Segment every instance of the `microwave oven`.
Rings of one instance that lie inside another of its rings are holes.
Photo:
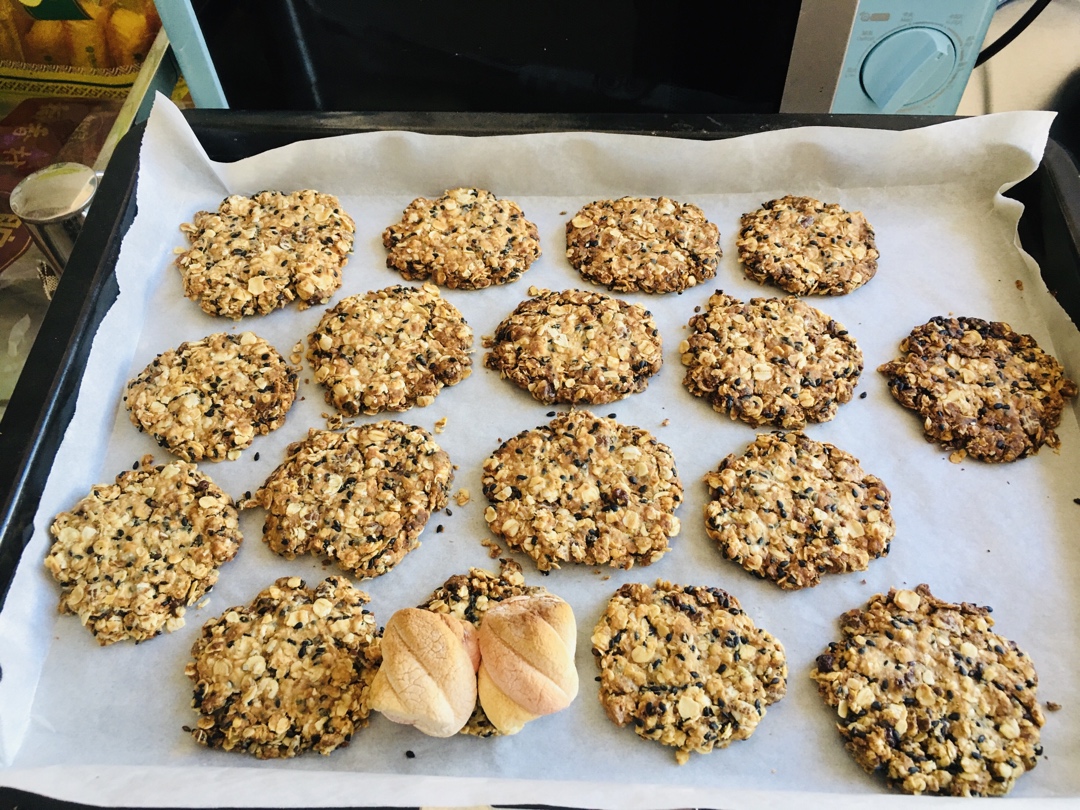
[[[198,106],[249,109],[594,113],[613,112],[748,113],[796,112],[954,114],[997,4],[992,0],[774,0],[764,3],[669,0],[665,4],[637,0],[547,0],[543,3],[415,0],[382,3],[342,0],[173,0],[158,7]]]

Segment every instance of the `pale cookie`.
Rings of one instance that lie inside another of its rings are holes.
[[[326,313],[309,339],[307,357],[313,366],[315,379],[326,388],[326,401],[348,415],[369,414],[428,406],[443,387],[457,384],[471,374],[472,331],[457,308],[441,297],[434,284],[421,287],[396,286],[346,298]]]
[[[718,227],[707,220],[701,209],[694,205],[681,203],[666,197],[652,198],[625,197],[617,200],[600,200],[584,206],[566,225],[567,258],[585,279],[620,292],[666,293],[685,290],[715,276],[721,252]]]
[[[691,752],[706,753],[751,736],[769,706],[786,695],[787,667],[783,646],[767,632],[755,626],[734,597],[717,588],[675,585],[658,580],[654,588],[638,583],[623,584],[609,602],[592,635],[593,652],[600,671],[599,698],[610,720],[619,726],[632,724],[638,736],[677,748],[676,762],[686,764]]]
[[[810,197],[787,196],[764,203],[758,210],[742,215],[739,237],[736,242],[746,275],[759,283],[770,283],[794,295],[843,295],[858,288],[875,276],[879,255],[874,238],[874,231],[861,212],[850,212],[833,203],[823,203]]]
[[[285,461],[274,470],[249,504],[262,506],[266,511],[264,539],[273,551],[290,559],[305,553],[325,556],[356,577],[368,578],[385,574],[410,551],[420,546],[419,537],[431,515],[446,506],[454,472],[449,458],[425,429],[395,421],[382,421],[337,432],[312,429],[305,440],[288,445]]]
[[[646,389],[650,377],[659,372],[662,362],[662,340],[651,313],[640,306],[598,293],[574,290],[560,292],[544,291],[520,304],[511,315],[500,323],[493,338],[484,345],[490,349],[483,362],[543,403],[602,404],[621,399]]]
[[[457,289],[474,290],[511,282],[520,277],[541,254],[538,231],[514,201],[499,199],[489,191],[469,188],[460,188],[447,191],[436,199],[417,198],[404,210],[402,221],[387,228],[382,234],[383,244],[388,250],[387,267],[398,270],[406,280],[430,280],[439,285]]]
[[[744,303],[719,291],[709,298],[706,310],[690,319],[691,334],[679,347],[686,373],[682,383],[693,395],[709,400],[714,410],[755,427],[768,424],[787,429],[801,429],[809,422],[825,422],[835,417],[839,405],[849,401],[863,367],[863,356],[854,340],[840,323],[796,298],[756,298]]]
[[[800,433],[760,434],[742,455],[730,455],[705,477],[710,499],[705,508],[705,529],[725,556],[756,576],[771,580],[782,588],[791,590],[818,585],[823,574],[866,570],[870,560],[887,555],[895,531],[888,490],[880,479],[863,471],[857,458],[830,444],[817,442]]]
[[[1061,442],[1056,432],[1067,400],[1078,395],[1077,383],[1065,377],[1063,366],[1052,356],[1040,349],[1033,337],[1015,332],[1008,324],[964,317],[956,318],[936,317],[916,328],[900,342],[900,357],[877,368],[888,377],[889,390],[899,403],[923,417],[923,429],[927,440],[987,462],[1010,462],[1037,452],[1043,444],[1056,449]]]
[[[44,564],[61,586],[60,612],[75,614],[103,646],[129,638],[137,642],[183,627],[185,608],[199,601],[217,583],[219,566],[235,557],[242,541],[237,512],[231,499],[193,464],[178,460],[165,465],[122,472],[113,484],[98,485],[71,510],[57,515],[49,530],[55,539]]]
[[[543,572],[567,562],[627,568],[654,563],[670,549],[668,539],[678,534],[681,522],[673,515],[682,500],[683,490],[671,451],[647,431],[581,410],[558,414],[549,424],[522,432],[502,444],[483,464],[483,492],[491,504],[484,513],[490,529],[512,548],[526,552]]]
[[[913,590],[895,590],[872,597],[864,609],[849,610],[840,619],[842,637],[819,656],[812,674],[826,703],[837,710],[839,730],[850,753],[866,771],[883,775],[889,785],[907,793],[961,796],[1004,795],[1018,778],[1035,767],[1042,750],[1039,739],[1044,719],[1037,697],[1037,676],[1031,660],[1012,642],[991,631],[990,608],[965,603],[951,604],[935,598],[925,584]]]
[[[184,223],[180,229],[192,246],[177,256],[176,263],[181,273],[185,296],[198,302],[203,311],[236,319],[246,315],[267,314],[297,299],[301,309],[326,302],[341,285],[341,271],[353,246],[354,222],[341,208],[337,197],[311,190],[288,193],[267,190],[250,197],[234,195],[224,199],[216,212],[199,211],[191,223]]]
[[[520,564],[510,560],[500,560],[501,568],[498,576],[482,569],[470,568],[468,575],[453,575],[428,598],[419,608],[453,616],[478,628],[488,608],[494,604],[511,597],[546,593],[545,588],[526,585]],[[481,737],[502,736],[489,720],[478,702],[470,718],[460,733]]]
[[[282,578],[259,593],[250,605],[234,606],[204,625],[184,671],[194,684],[192,706],[200,714],[194,728],[188,729],[196,741],[209,747],[248,752],[261,759],[287,758],[311,749],[324,755],[348,744],[355,732],[367,725],[370,708],[366,699],[381,660],[380,635],[374,615],[364,607],[370,598],[341,577],[329,577],[312,590],[298,577]]]
[[[157,356],[144,370],[127,384],[124,399],[132,422],[176,455],[188,461],[236,459],[257,435],[264,435],[281,426],[296,397],[299,368],[288,364],[272,346],[251,332],[239,334],[216,333],[198,341],[186,342]]]

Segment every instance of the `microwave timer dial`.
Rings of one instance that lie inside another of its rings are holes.
[[[889,114],[896,113],[904,107],[924,101],[945,88],[953,78],[957,60],[957,50],[951,38],[935,28],[921,26],[902,29],[889,35],[876,44],[866,55],[860,68],[860,80],[863,91],[882,113]]]
[[[950,115],[955,114],[996,8],[996,0],[803,0],[780,112]]]

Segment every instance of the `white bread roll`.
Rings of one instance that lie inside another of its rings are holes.
[[[572,610],[568,604],[554,595],[545,593],[511,598],[494,605],[484,615],[478,634],[481,658],[478,676],[478,694],[483,711],[501,734],[516,734],[529,720],[565,709],[577,695],[578,675],[575,667],[576,625]]]
[[[429,736],[446,737],[454,735],[465,725],[475,707],[477,696],[476,672],[479,654],[474,627],[453,617],[408,607],[393,614],[385,627],[382,642],[383,661],[372,684],[369,699],[371,708],[380,712],[393,722],[411,725]]]

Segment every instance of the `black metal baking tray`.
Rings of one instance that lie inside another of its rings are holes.
[[[23,551],[33,533],[33,519],[54,458],[74,410],[78,388],[97,327],[118,294],[115,272],[121,242],[136,213],[135,189],[143,127],[131,130],[116,150],[0,426],[0,604],[2,608]],[[278,113],[199,110],[186,112],[187,121],[212,159],[232,162],[294,141],[367,131],[406,130],[424,133],[476,136],[567,131],[592,131],[703,139],[718,139],[804,125],[904,130],[949,121],[947,117],[796,115],[603,115],[436,113]],[[1080,172],[1069,153],[1052,139],[1036,172],[1007,193],[1026,205],[1019,227],[1021,243],[1041,267],[1046,284],[1075,322],[1080,324]],[[45,808],[77,807],[0,786],[0,807]]]

